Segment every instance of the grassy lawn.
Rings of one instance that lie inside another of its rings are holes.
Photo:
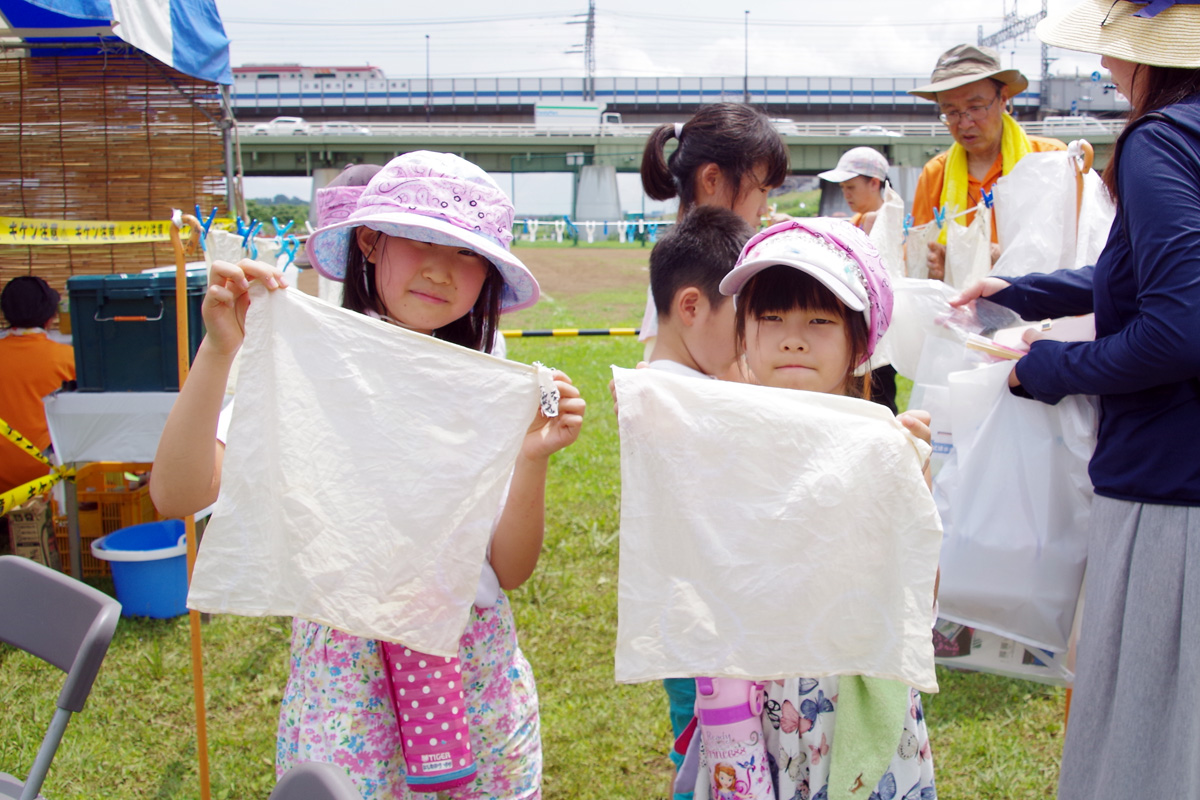
[[[545,797],[559,800],[667,797],[669,730],[664,693],[658,684],[620,686],[613,683],[619,510],[619,455],[616,422],[606,387],[611,363],[631,367],[640,357],[642,346],[630,338],[509,340],[510,358],[541,361],[569,372],[590,403],[585,431],[576,445],[556,456],[548,488],[548,526],[538,572],[512,596],[523,646],[539,681],[545,756]],[[86,709],[72,720],[43,791],[54,799],[133,798],[184,800],[199,797],[187,617],[163,621],[123,619]],[[938,669],[942,693],[925,698],[940,793],[942,798],[1048,798],[1054,795],[1061,744],[1064,691],[1034,683]],[[265,799],[272,788],[276,718],[287,669],[289,620],[214,617],[203,626],[212,797]],[[558,272],[534,264],[533,249],[522,250],[550,299],[503,322],[505,328],[633,326],[639,323],[645,298],[644,252],[607,248],[625,260],[591,261],[582,244],[572,255],[546,250],[543,258],[578,262]],[[50,718],[62,674],[10,648],[0,646],[0,703],[6,711],[0,743],[0,771],[25,776]]]

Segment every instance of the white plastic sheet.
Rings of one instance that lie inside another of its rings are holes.
[[[454,656],[470,611],[496,512],[526,429],[537,411],[544,369],[506,362],[332,306],[293,290],[268,293],[257,285],[252,292],[238,393],[226,447],[220,496],[200,550],[187,603],[200,611],[249,615],[294,615],[361,636],[398,642],[435,655]]]
[[[622,450],[622,499],[616,680],[623,682],[694,676],[770,679],[855,674],[897,679],[925,691],[936,691],[930,623],[941,532],[936,510],[920,471],[930,448],[910,435],[882,406],[852,398],[715,381],[699,381],[656,370],[614,370]]]
[[[947,528],[942,552],[941,617],[974,627],[980,627],[1033,646],[1057,652],[1067,649],[1084,570],[1093,489],[1086,470],[1095,444],[1096,412],[1089,397],[1071,395],[1053,406],[1011,395],[1006,382],[1013,364],[1005,362],[949,375],[954,457],[935,477],[935,489]]]

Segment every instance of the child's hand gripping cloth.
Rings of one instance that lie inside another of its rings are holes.
[[[507,362],[328,305],[294,290],[269,292],[252,287],[238,393],[224,457],[220,495],[195,565],[187,605],[200,611],[249,615],[293,615],[363,637],[402,643],[432,655],[454,656],[468,619],[496,514],[523,438],[538,409],[542,381],[550,381],[548,369]]]
[[[694,381],[661,371],[614,369],[621,442],[622,492],[616,680],[635,682],[671,677],[708,676],[767,680],[801,676],[861,675],[898,680],[922,691],[937,691],[931,632],[934,586],[941,536],[940,519],[921,473],[930,448],[910,435],[884,407],[853,398],[714,381]]]

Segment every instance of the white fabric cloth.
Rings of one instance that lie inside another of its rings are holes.
[[[621,441],[622,490],[616,679],[621,682],[701,676],[767,679],[855,674],[897,679],[924,691],[937,691],[929,622],[942,532],[936,509],[920,472],[930,447],[912,437],[883,406],[852,398],[716,381],[700,382],[661,371],[614,369]],[[795,624],[792,635],[780,636],[781,614]]]
[[[322,303],[297,291],[268,292],[256,285],[247,319],[242,374],[223,464],[222,489],[197,560],[188,605],[202,611],[251,615],[293,615],[360,636],[399,642],[434,655],[454,656],[476,594],[493,520],[526,430],[537,409],[549,370],[503,361]]]

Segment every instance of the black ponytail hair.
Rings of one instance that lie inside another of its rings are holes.
[[[761,165],[766,167],[765,184],[773,188],[782,184],[788,172],[789,160],[787,146],[766,115],[757,107],[736,103],[717,103],[701,107],[691,119],[683,124],[678,135],[674,123],[663,124],[652,132],[645,147],[641,167],[642,184],[647,196],[660,201],[678,197],[680,202],[680,216],[685,214],[696,202],[696,173],[706,163],[715,163],[730,186],[741,187],[744,177]],[[679,138],[679,145],[669,158],[665,156],[665,146],[671,138]]]

